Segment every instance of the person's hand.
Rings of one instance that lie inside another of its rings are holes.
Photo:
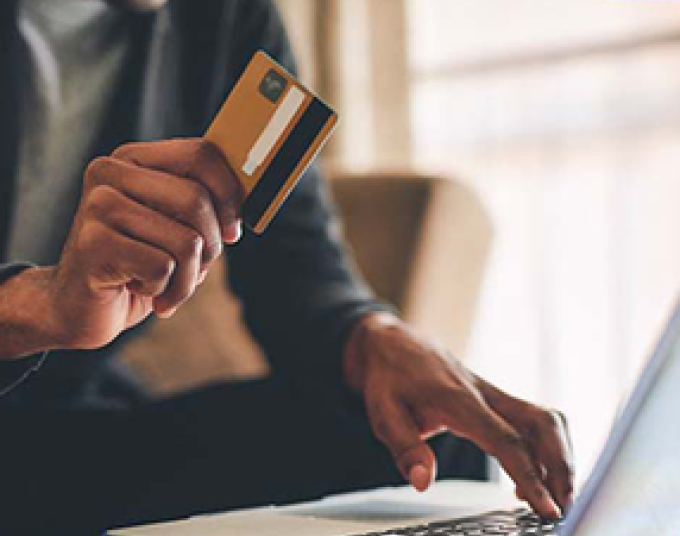
[[[549,411],[506,394],[467,370],[460,362],[445,357],[440,351],[417,336],[403,323],[390,315],[379,314],[366,317],[354,328],[346,349],[344,367],[347,381],[354,390],[362,395],[374,433],[389,449],[401,473],[416,489],[423,491],[429,487],[435,472],[435,457],[425,440],[434,434],[447,430],[470,440],[496,458],[514,481],[518,497],[529,502],[536,512],[547,518],[556,518],[570,506],[572,500],[573,474],[570,443],[565,419],[560,413]]]
[[[205,277],[210,266],[221,254],[224,243],[235,243],[241,236],[241,224],[238,214],[243,195],[240,184],[220,152],[208,142],[195,139],[124,145],[110,156],[96,159],[87,167],[80,204],[59,264],[50,271],[50,293],[53,311],[57,318],[59,347],[85,349],[101,347],[114,339],[123,331],[139,323],[154,311],[161,317],[168,317],[191,296]]]

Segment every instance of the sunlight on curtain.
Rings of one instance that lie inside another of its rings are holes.
[[[680,288],[680,58],[680,4],[605,0],[574,0],[567,2],[484,0],[408,0],[414,153],[417,166],[450,174],[472,185],[485,202],[495,223],[494,247],[469,358],[473,367],[508,390],[564,410],[570,417],[581,479],[588,471],[607,433],[619,402],[647,355]]]

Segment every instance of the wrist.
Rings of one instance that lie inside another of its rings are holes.
[[[352,329],[345,348],[343,363],[343,371],[346,382],[353,392],[363,394],[367,370],[372,353],[370,349],[370,343],[379,332],[400,326],[402,321],[393,314],[386,312],[376,312],[365,316],[358,320]]]
[[[0,343],[0,356],[7,358],[19,358],[41,352],[63,348],[63,331],[61,327],[53,292],[54,268],[48,267],[32,267],[24,270],[5,281],[1,286],[0,303],[0,323],[6,336]]]

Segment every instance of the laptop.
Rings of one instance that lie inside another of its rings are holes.
[[[495,484],[450,483],[436,484],[434,493],[420,496],[410,489],[387,489],[366,493],[350,494],[292,507],[258,509],[196,518],[177,522],[110,532],[111,536],[393,536],[510,536],[533,535],[584,536],[667,536],[680,535],[680,363],[680,304],[678,304],[658,344],[627,401],[587,481],[565,519],[557,524],[544,522],[505,496]],[[479,513],[482,508],[497,508],[494,512]]]

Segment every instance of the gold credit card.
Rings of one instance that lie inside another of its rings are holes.
[[[245,223],[258,234],[263,232],[330,136],[337,122],[337,114],[263,51],[259,51],[254,56],[204,136],[219,148],[233,169],[244,188],[246,196],[242,209],[242,217]]]

